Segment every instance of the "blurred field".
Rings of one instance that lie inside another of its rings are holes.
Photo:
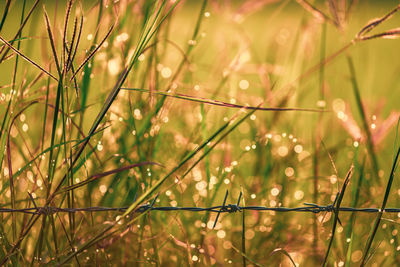
[[[400,185],[395,170],[398,150],[397,125],[400,114],[400,70],[398,1],[281,1],[277,0],[223,1],[54,1],[13,0],[0,2],[0,112],[1,116],[0,157],[0,248],[0,265],[19,266],[33,265],[114,266],[247,266],[400,266],[398,233],[400,213],[322,212],[315,214],[308,212],[246,211],[221,214],[215,227],[216,212],[167,211],[133,212],[159,195],[153,205],[160,207],[209,207],[222,205],[227,190],[226,204],[236,204],[241,193],[240,206],[303,207],[305,203],[360,208],[400,208]],[[95,207],[126,208],[120,211],[97,211],[53,212],[47,207],[73,209]],[[256,111],[258,107],[277,109]]]

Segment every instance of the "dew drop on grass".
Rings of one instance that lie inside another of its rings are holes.
[[[198,261],[198,256],[194,255],[192,257],[193,262],[194,261]]]
[[[32,171],[28,171],[27,174],[27,178],[33,183],[34,183],[33,176],[33,175]],[[7,170],[8,172],[8,169]]]
[[[345,101],[344,103],[343,99],[337,98],[338,99],[334,99],[332,103],[333,110],[336,112],[340,112],[341,110],[341,112],[345,111]]]
[[[248,229],[247,231],[246,229],[245,235],[245,239],[250,240],[254,238],[255,234],[254,230],[250,229]]]
[[[348,116],[342,111],[340,111],[337,113],[337,117],[344,122],[346,122],[348,120]]]
[[[107,190],[107,186],[105,185],[101,185],[100,184],[99,189],[102,194],[105,194]]]
[[[304,192],[301,190],[297,190],[294,195],[294,196],[296,200],[300,200],[303,199],[304,195]]]
[[[285,170],[285,175],[288,177],[290,177],[294,175],[294,169],[291,167],[287,167]]]
[[[280,146],[277,151],[279,156],[283,157],[287,156],[288,152],[288,148],[285,146]]]
[[[326,106],[326,102],[323,100],[318,100],[317,103],[317,107],[321,108],[325,108]]]
[[[221,239],[225,238],[226,234],[227,233],[223,230],[218,230],[217,235],[217,237]]]
[[[199,192],[200,191],[204,190],[207,186],[207,182],[203,181],[199,181],[201,182],[196,183],[196,188]]]
[[[302,145],[299,144],[294,147],[294,151],[299,154],[300,153],[304,150],[303,149]]]
[[[229,241],[224,241],[223,246],[223,248],[227,250],[227,249],[231,249],[232,245],[233,244]]]
[[[255,199],[256,198],[256,194],[252,193],[254,194],[251,194],[250,198],[251,196],[251,199]]]
[[[271,195],[273,196],[277,196],[279,194],[280,190],[277,188],[275,187],[271,189]]]
[[[103,150],[103,146],[100,142],[97,146],[98,151],[102,151]]]
[[[246,80],[241,80],[239,83],[239,88],[243,90],[247,90],[249,87],[249,82]]]
[[[168,78],[171,77],[172,73],[171,69],[169,67],[166,67],[162,68],[161,72],[161,76],[164,78]]]
[[[134,111],[134,115],[135,119],[140,120],[142,119],[142,115],[140,109],[135,109]]]
[[[111,75],[115,76],[116,75],[120,72],[121,66],[121,59],[119,57],[115,57],[115,58],[109,60],[107,64],[108,70],[110,74]]]

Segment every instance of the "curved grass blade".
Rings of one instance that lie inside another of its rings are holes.
[[[319,112],[324,112],[319,109],[296,108],[269,108],[250,106],[234,104],[229,103],[221,101],[204,98],[200,97],[196,97],[188,95],[176,93],[175,94],[164,92],[145,89],[135,88],[130,88],[122,87],[121,90],[127,90],[141,92],[175,98],[195,102],[211,105],[213,105],[231,108],[246,109],[252,110],[271,111],[296,111]]]
[[[133,168],[141,166],[151,165],[155,165],[162,166],[161,164],[154,162],[139,162],[141,163],[132,164],[105,172],[93,175],[87,179],[79,183],[73,184],[75,185],[68,186],[57,192],[57,194],[59,194],[76,189],[83,186],[88,184],[94,181],[109,175],[115,174]]]
[[[288,252],[285,249],[281,248],[277,248],[273,250],[270,254],[271,255],[279,252],[280,253],[281,253],[287,257],[288,257],[291,262],[292,263],[294,267],[298,267],[297,266],[295,262]]]
[[[234,246],[232,245],[231,247],[234,251],[238,253],[247,260],[255,265],[255,266],[264,267],[264,265],[263,265],[259,263],[258,263],[252,259],[246,254],[241,251]]]

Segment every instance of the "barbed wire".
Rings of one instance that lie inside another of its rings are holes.
[[[312,203],[304,203],[305,206],[291,208],[283,207],[250,206],[239,206],[235,204],[231,204],[208,207],[175,207],[171,206],[151,207],[151,205],[147,204],[139,206],[134,212],[142,213],[148,211],[181,211],[200,212],[207,211],[211,212],[232,213],[245,210],[260,211],[291,212],[310,212],[314,213],[327,212],[334,212],[336,208],[332,205],[320,205]],[[63,208],[47,206],[45,207],[37,207],[17,209],[5,208],[0,208],[0,213],[17,213],[40,214],[50,214],[62,212],[66,213],[89,212],[106,212],[108,211],[125,212],[129,207],[105,207],[99,206],[80,208]],[[364,208],[344,207],[340,207],[339,212],[356,212],[377,213],[381,212],[386,213],[400,213],[400,208],[386,208],[382,210],[378,208]]]
[[[239,206],[242,195],[240,192],[237,203],[233,204],[225,204],[228,196],[228,192],[227,190],[222,205],[207,207],[196,207],[162,206],[154,206],[159,195],[156,196],[151,203],[141,205],[131,212],[134,213],[142,213],[150,211],[172,211],[209,212],[214,212],[218,213],[216,220],[217,221],[220,213],[233,213],[247,210],[258,211],[291,212],[309,212],[317,214],[323,212],[334,212],[337,210],[340,212],[353,212],[376,213],[400,213],[400,208],[384,208],[386,209],[373,208],[335,207],[336,199],[332,204],[326,205],[320,205],[313,203],[304,203],[304,206],[290,208],[286,207],[249,206]],[[65,208],[48,206],[38,207],[30,195],[32,201],[35,207],[17,209],[9,208],[0,208],[0,213],[13,213],[42,214],[66,213],[89,212],[107,212],[111,211],[118,212],[124,212],[130,207],[106,207],[98,206],[79,208]]]

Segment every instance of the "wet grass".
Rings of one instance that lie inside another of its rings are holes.
[[[60,265],[193,266],[276,266],[281,265],[320,266],[399,265],[398,214],[383,212],[386,207],[400,207],[399,188],[396,173],[400,152],[395,124],[399,121],[398,68],[399,5],[394,1],[326,1],[326,5],[309,1],[137,1],[6,1],[0,4],[0,150],[5,152],[0,154],[0,264],[14,266]],[[300,207],[306,202],[328,206],[325,213],[240,210],[241,206]],[[179,211],[149,211],[154,206],[209,207],[222,204],[219,210],[199,212]],[[341,212],[343,207],[380,208],[379,213]],[[76,212],[54,212],[49,207],[72,210]],[[233,214],[225,213],[229,204]],[[110,211],[101,207],[122,208]]]

